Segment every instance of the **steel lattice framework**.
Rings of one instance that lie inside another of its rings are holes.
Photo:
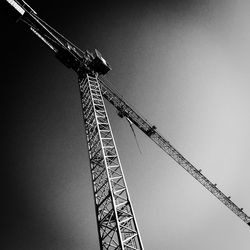
[[[199,182],[211,193],[226,206],[243,221],[250,227],[250,217],[239,207],[232,201],[230,196],[226,196],[218,187],[204,176],[201,172],[201,170],[199,170],[190,163],[176,148],[157,131],[156,127],[152,125],[144,118],[139,114],[121,97],[105,83],[105,79],[100,79],[101,89],[104,98],[108,100],[119,112],[120,116],[129,118],[133,123],[153,141],[165,152],[172,158],[182,167],[193,177]]]
[[[55,55],[65,66],[74,70],[78,76],[80,92],[90,163],[91,176],[92,180],[100,248],[106,250],[143,250],[143,246],[126,184],[117,150],[104,103],[103,97],[107,99],[117,110],[120,117],[126,117],[131,123],[135,125],[162,149],[166,153],[171,157],[195,179],[200,183],[244,222],[250,227],[250,217],[227,196],[213,183],[209,180],[180,153],[157,130],[155,126],[151,124],[124,100],[118,93],[108,86],[104,80],[99,77],[106,74],[111,68],[110,66],[97,50],[93,54],[87,51],[83,51],[54,29],[41,19],[33,9],[23,0],[6,0],[7,5],[15,10],[15,14],[19,21],[21,21],[37,36],[48,46]]]
[[[99,84],[98,77],[86,75],[78,81],[79,82],[82,105],[87,141],[90,163],[91,174],[93,186],[96,213],[99,238],[101,249],[116,250],[142,250],[143,248],[140,236],[126,184],[121,164],[113,136]]]

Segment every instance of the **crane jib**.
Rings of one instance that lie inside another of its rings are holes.
[[[113,90],[105,83],[103,78],[100,79],[102,94],[110,103],[116,107],[120,114],[122,109],[122,115],[118,115],[121,117],[127,117],[141,130],[153,141],[182,167],[193,177],[199,182],[211,193],[225,205],[235,214],[240,218],[248,225],[250,226],[250,217],[244,213],[242,208],[240,208],[235,204],[231,200],[229,196],[227,196],[216,187],[216,184],[214,184],[205,177],[201,172],[202,171],[197,169],[181,154],[157,131],[155,126],[151,124],[144,118],[135,111],[123,98]]]

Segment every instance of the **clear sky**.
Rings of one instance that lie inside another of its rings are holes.
[[[220,0],[146,1],[34,1],[28,3],[36,10],[39,16],[84,50],[100,50],[113,69],[107,77],[118,91],[141,113],[192,163],[199,169],[227,195],[249,215],[250,211],[249,193],[250,189],[250,112],[250,5],[249,1]],[[2,144],[4,200],[4,241],[1,248],[8,250],[94,250],[99,249],[87,151],[76,74],[64,67],[33,34],[12,20],[8,10],[1,7],[1,57],[2,61],[1,76],[3,107],[1,122],[4,126]],[[199,184],[143,134],[135,129],[142,153],[138,150],[131,130],[125,120],[118,117],[113,107],[107,103],[108,111],[145,249],[150,250],[249,250],[250,228]]]

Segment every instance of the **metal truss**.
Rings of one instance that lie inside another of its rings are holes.
[[[91,174],[93,187],[96,214],[100,245],[101,249],[114,250],[142,250],[143,246],[141,240],[134,213],[124,177],[122,168],[108,118],[99,83],[98,78],[94,76],[85,75],[83,78],[79,79],[80,90],[87,141],[90,163]]]
[[[99,79],[101,88],[102,95],[118,110],[118,114],[122,117],[127,117],[132,122],[164,151],[172,158],[182,167],[194,178],[199,182],[211,193],[226,206],[243,221],[250,227],[250,217],[239,207],[232,201],[230,196],[226,196],[218,187],[204,176],[201,171],[196,168],[179,152],[172,146],[170,142],[163,137],[156,129],[156,127],[152,125],[144,118],[138,113],[116,92],[109,87],[104,81],[104,79]]]

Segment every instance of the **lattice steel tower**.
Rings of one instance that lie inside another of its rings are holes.
[[[109,65],[97,50],[93,54],[87,51],[83,51],[38,17],[36,12],[26,3],[22,0],[7,0],[5,1],[17,15],[18,19],[27,25],[29,29],[45,43],[54,53],[57,58],[66,66],[74,70],[78,74],[80,92],[90,163],[91,175],[93,186],[96,216],[98,229],[100,248],[108,250],[142,250],[143,246],[128,191],[119,157],[104,103],[103,97],[111,103],[117,110],[120,117],[126,117],[130,123],[136,126],[159,147],[172,158],[195,179],[245,223],[250,227],[250,217],[240,208],[213,183],[209,180],[180,153],[157,130],[155,126],[151,124],[139,114],[117,93],[110,88],[99,76],[104,75],[111,69]]]
[[[79,79],[79,83],[80,89],[84,120],[90,161],[91,174],[93,187],[96,213],[99,237],[99,242],[103,249],[122,249],[126,250],[133,249],[143,249],[141,240],[132,206],[123,173],[121,164],[106,110],[99,83],[97,76],[91,76],[87,74],[84,77]]]

